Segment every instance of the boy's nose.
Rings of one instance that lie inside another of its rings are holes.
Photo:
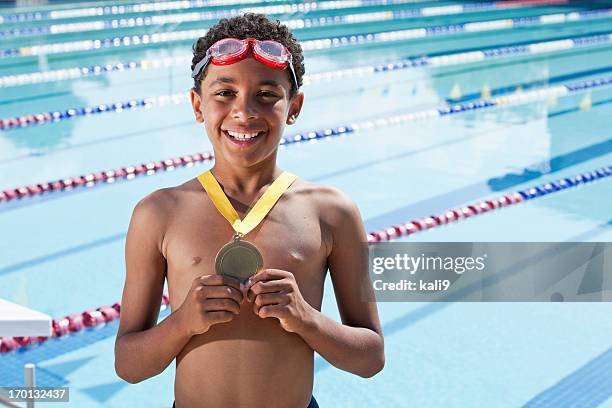
[[[245,120],[254,119],[258,117],[258,113],[256,107],[255,109],[254,103],[250,98],[246,97],[240,97],[236,99],[234,105],[232,109],[232,116],[234,119]]]

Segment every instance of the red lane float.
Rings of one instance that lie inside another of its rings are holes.
[[[431,216],[416,220],[409,221],[403,224],[395,225],[372,232],[367,235],[368,243],[373,243],[386,241],[403,236],[408,236],[418,232],[438,226],[443,225],[463,219],[521,202],[524,198],[517,192],[497,198],[493,200],[486,200],[456,209],[450,210],[440,214]]]
[[[37,337],[0,337],[0,353],[10,352],[25,347],[45,342],[51,337],[58,337],[103,325],[119,318],[121,307],[120,302],[115,304],[102,306],[94,310],[86,311],[79,314],[74,314],[57,319],[52,319],[52,335],[48,337],[41,336]],[[161,300],[164,307],[169,304],[169,297],[164,293]]]
[[[154,174],[161,170],[167,171],[181,167],[187,167],[197,163],[213,160],[214,156],[212,152],[204,152],[161,161],[147,163],[94,173],[53,181],[1,191],[0,192],[0,202],[6,202],[27,197],[32,197],[50,192],[71,190],[76,188],[85,187],[89,187],[103,183],[111,183],[120,179],[131,179],[137,176]]]

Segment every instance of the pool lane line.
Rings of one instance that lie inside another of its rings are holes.
[[[413,202],[407,205],[398,207],[367,219],[366,224],[366,230],[377,230],[394,222],[399,218],[410,217],[422,217],[423,213],[436,213],[442,211],[449,206],[464,203],[479,198],[501,193],[531,183],[535,183],[541,179],[549,180],[557,174],[590,161],[604,158],[612,152],[612,138],[587,145],[541,161],[522,166],[515,172],[509,172],[505,174],[493,175],[488,178],[470,183],[457,188],[447,190],[438,194]],[[367,169],[367,164],[361,169],[349,168],[336,172],[345,175],[355,171]],[[538,171],[532,170],[537,166],[550,165],[549,169]],[[334,173],[328,173],[327,176],[334,176]],[[388,164],[393,165],[390,160]]]
[[[345,97],[351,95],[364,92],[380,90],[380,94],[386,97],[387,92],[395,87],[402,87],[416,84],[420,81],[450,78],[466,74],[477,74],[481,71],[491,72],[497,69],[528,63],[524,61],[507,61],[507,60],[485,66],[473,67],[442,71],[405,78],[397,78],[369,84],[352,89],[345,89],[341,91],[332,91],[308,97],[309,102],[325,100],[337,96]],[[571,73],[548,78],[538,79],[524,84],[520,84],[521,90],[527,87],[550,85],[561,81],[561,78],[574,78],[587,77],[612,71],[612,66]],[[560,63],[562,59],[577,58],[581,55],[589,53],[589,59],[597,53],[610,53],[611,49],[600,48],[595,50],[576,50],[572,53],[548,56],[544,58],[534,58],[528,62],[545,60],[550,63]],[[478,99],[483,97],[484,90],[452,97],[439,95],[440,100],[452,104]],[[490,90],[487,83],[483,83],[483,87],[486,86],[491,95],[496,96],[509,92],[517,92],[517,85],[510,85]],[[0,101],[0,105],[7,104],[27,102],[35,99],[35,96],[4,101]],[[62,95],[49,94],[39,95],[43,98],[61,96],[68,96],[68,91]],[[19,158],[30,156],[30,153],[20,156],[14,156]],[[8,159],[0,160],[0,165]]]
[[[166,14],[143,17],[138,17],[59,24],[21,28],[16,28],[0,31],[0,39],[16,38],[43,35],[51,35],[106,30],[115,30],[127,28],[158,26],[169,24],[179,24],[229,18],[249,12],[265,14],[269,16],[280,16],[299,13],[304,14],[314,11],[319,11],[316,1],[309,10],[304,10],[303,3],[297,4],[256,6],[246,8],[196,12],[194,9],[187,13]],[[325,27],[326,25],[347,24],[408,19],[419,17],[438,17],[489,11],[503,11],[513,8],[525,8],[519,5],[509,6],[501,5],[497,2],[487,2],[426,7],[384,11],[369,11],[336,16],[292,19],[280,21],[290,29]],[[346,7],[355,8],[351,0]],[[341,9],[341,3],[335,5],[334,9]],[[559,4],[556,0],[553,4]],[[297,9],[300,5],[302,10]]]
[[[44,10],[10,14],[4,16],[0,15],[0,24],[19,23],[23,23],[33,21],[43,21],[66,20],[77,18],[97,17],[106,16],[114,16],[128,14],[134,14],[192,9],[195,8],[205,8],[223,6],[247,5],[250,4],[265,3],[263,0],[189,0],[187,1],[162,1],[130,4],[128,5],[102,6],[53,10],[46,11]],[[288,3],[287,0],[269,0],[270,3]],[[304,11],[307,9],[303,6],[296,11]],[[413,0],[412,2],[417,2],[422,0]]]
[[[366,236],[369,243],[388,241],[404,236],[408,236],[415,233],[461,220],[530,200],[548,195],[574,187],[609,178],[612,174],[612,164],[592,171],[582,173],[572,177],[568,177],[504,195],[498,198],[484,200],[454,209],[447,210],[439,214],[394,225],[371,232]]]
[[[293,136],[280,138],[279,146],[284,146],[341,136],[361,130],[366,130],[425,120],[431,120],[462,113],[503,106],[514,106],[546,100],[550,98],[559,98],[606,86],[612,85],[612,76],[540,89],[529,90],[519,93],[441,107],[393,115],[376,119],[368,119],[330,128],[301,133]],[[212,152],[201,153],[114,169],[37,184],[0,191],[0,205],[19,199],[37,196],[45,193],[70,191],[74,189],[134,179],[137,176],[155,174],[160,171],[171,171],[178,167],[192,166],[197,163],[214,160],[214,156]]]
[[[514,172],[503,175],[504,176],[493,177],[487,180],[486,184],[492,192],[503,191],[519,184],[531,182],[547,174],[554,173],[612,153],[612,137],[608,139],[585,146],[532,164],[523,168],[521,172]],[[562,114],[567,113],[567,111],[561,111],[556,114]],[[545,165],[547,170],[542,170]]]
[[[554,85],[554,84],[591,76],[610,73],[612,70],[612,65],[603,67],[570,73],[536,80],[528,82],[524,82],[518,85],[508,85],[493,89],[490,92],[491,96],[494,97],[511,93],[516,91],[520,86],[521,91],[528,90],[548,85]],[[447,103],[451,104],[476,100],[481,98],[482,92],[472,92],[474,93],[465,94],[458,98],[448,97],[442,99]]]
[[[385,89],[391,86],[401,86],[413,84],[419,80],[430,79],[439,79],[457,76],[469,73],[477,73],[481,71],[493,71],[500,68],[529,63],[544,61],[558,63],[565,59],[576,58],[590,52],[589,58],[600,53],[609,53],[612,49],[611,47],[600,46],[593,50],[583,47],[577,47],[567,50],[572,52],[560,52],[540,53],[530,56],[528,60],[500,58],[492,60],[490,64],[482,65],[474,65],[462,68],[460,63],[457,69],[432,72],[428,70],[420,71],[420,75],[404,79],[396,79],[389,81],[384,80],[357,88],[349,89],[334,93],[333,95],[351,95],[366,90]],[[48,92],[37,94],[32,94],[16,98],[0,100],[0,106],[24,103],[35,100],[58,98],[71,96],[73,92],[66,90],[54,92]],[[323,93],[308,98],[309,101],[325,99],[331,97],[332,93]],[[82,88],[85,92],[103,89],[98,83]],[[28,156],[41,155],[39,154],[25,154],[8,160],[13,161]],[[168,79],[168,77],[160,74],[150,80]],[[447,101],[456,102],[459,100],[448,97]],[[6,159],[0,159],[0,165],[8,161]],[[114,86],[122,86],[127,83],[119,83]],[[44,153],[57,151],[53,149]],[[114,139],[119,138],[115,136],[108,139]],[[73,144],[70,146],[78,146],[81,144]],[[0,76],[0,89],[2,85]],[[456,64],[448,64],[453,67]],[[306,74],[304,80],[308,79]],[[319,77],[316,82],[321,81]],[[96,139],[100,141],[106,139]],[[376,74],[381,72],[373,72]]]
[[[442,37],[460,34],[503,30],[520,27],[534,27],[593,20],[606,18],[612,15],[612,9],[600,9],[580,12],[546,14],[535,16],[493,20],[416,28],[339,36],[300,41],[303,50],[307,51],[329,49],[355,45],[380,43],[411,40],[433,37]],[[29,57],[41,55],[50,55],[94,50],[104,48],[116,48],[187,41],[192,41],[206,34],[207,29],[193,29],[170,32],[126,36],[65,42],[6,49],[0,49],[0,60],[10,58]]]
[[[588,49],[588,46],[595,46],[611,42],[609,32],[586,37],[580,37],[581,40],[588,40],[587,47],[573,46],[564,51],[573,51],[571,52],[541,52],[531,55],[529,60],[525,61],[520,59],[509,60],[503,57],[513,56],[501,48],[489,49],[495,51],[490,65],[478,65],[461,69],[428,73],[429,71],[422,72],[420,76],[412,77],[407,79],[395,80],[370,85],[357,89],[346,90],[333,95],[345,95],[352,94],[361,90],[370,90],[387,86],[401,86],[418,82],[420,80],[442,78],[473,72],[492,70],[502,67],[507,67],[524,63],[544,60],[551,62],[567,58],[574,58],[588,52],[597,53],[607,53],[611,49],[604,47],[599,47],[593,50]],[[12,99],[0,100],[0,105],[5,105],[30,101],[70,96],[73,92],[65,91],[59,91],[30,95]],[[377,71],[360,74],[352,74],[362,77],[366,75],[381,73],[399,69],[414,68],[419,67],[402,67],[395,61],[385,65],[373,66]],[[311,85],[325,79],[318,77],[311,83],[307,73],[303,78],[305,85]],[[519,45],[533,45],[529,43],[522,42],[506,44],[502,47],[515,47]],[[450,66],[469,64],[471,61],[456,61],[445,65]],[[103,88],[98,83],[93,86],[84,88],[84,90],[98,90]],[[320,94],[313,98],[316,100],[328,98],[331,94]],[[190,64],[191,58],[185,58],[183,64]],[[167,76],[158,76],[152,79],[167,79]],[[113,66],[109,65],[104,73],[111,70]],[[447,98],[448,101],[457,102],[457,99]],[[330,76],[339,71],[329,71]],[[446,54],[438,53],[434,56],[442,56]],[[557,41],[559,39],[552,39],[545,42]],[[0,89],[2,86],[2,77],[0,77]],[[0,159],[0,165],[7,160]],[[97,66],[98,71],[102,71],[101,66]],[[565,37],[559,40],[566,40]]]
[[[176,105],[189,101],[189,93],[181,92],[173,94],[153,97],[133,99],[129,101],[119,101],[84,107],[75,107],[60,111],[53,111],[31,114],[10,118],[0,118],[0,130],[8,131],[33,126],[56,123],[81,117],[105,113],[121,113],[127,110],[142,108],[163,107],[171,104]],[[589,70],[587,70],[531,82],[497,88],[491,91],[491,95],[499,95],[513,91],[519,86],[523,89],[529,89],[541,84],[548,85],[567,80],[609,72],[612,66]],[[480,98],[480,93],[473,93],[459,99],[447,98],[443,99],[448,103],[452,104]],[[1,107],[5,102],[0,102]]]
[[[340,8],[410,4],[427,3],[434,3],[440,0],[344,0],[299,2],[284,0],[191,0],[187,1],[169,1],[150,3],[144,3],[121,6],[101,6],[67,10],[46,11],[13,14],[0,17],[0,24],[33,21],[50,21],[62,19],[68,20],[74,18],[110,16],[129,14],[136,14],[165,11],[190,10],[201,8],[210,8],[222,6],[238,6],[262,3],[286,3],[291,6],[290,13],[303,13],[312,10],[332,10]],[[538,1],[531,6],[566,4],[570,1]],[[516,6],[513,5],[507,8],[526,6],[522,5]],[[522,3],[515,1],[510,1],[507,3]],[[279,4],[282,8],[285,4]]]
[[[62,337],[77,332],[83,332],[87,329],[92,329],[100,326],[104,326],[113,321],[119,319],[121,304],[119,301],[111,305],[106,305],[79,313],[74,313],[60,318],[52,319],[52,332],[51,336],[11,337],[0,337],[0,355],[24,348],[28,346],[39,345],[52,338]],[[168,309],[169,301],[168,295],[164,293],[161,300],[160,313]],[[30,351],[32,348],[19,351]]]
[[[448,53],[435,53],[428,56],[411,57],[382,64],[371,64],[349,68],[304,75],[303,80],[305,85],[323,81],[328,81],[408,69],[427,67],[435,68],[440,67],[462,65],[492,60],[498,60],[518,56],[539,55],[612,43],[612,33],[607,32],[586,36],[559,38],[532,43],[522,42],[495,47]],[[0,76],[0,88],[35,84],[100,75],[115,72],[141,69],[145,70],[163,68],[191,63],[192,55],[174,57],[167,57],[156,59],[148,59],[110,64],[104,64],[12,75]]]
[[[575,48],[571,52],[555,53],[551,55],[541,54],[531,56],[529,60],[516,59],[512,60],[504,59],[499,59],[485,65],[475,65],[468,67],[430,72],[429,70],[421,71],[419,75],[406,78],[393,78],[389,80],[381,79],[381,82],[371,83],[357,88],[347,89],[337,92],[322,93],[308,97],[309,102],[325,100],[334,97],[351,95],[365,91],[372,91],[380,89],[383,96],[389,87],[413,85],[420,81],[428,79],[440,79],[463,75],[469,73],[477,73],[483,71],[494,71],[498,69],[505,68],[528,63],[545,61],[549,63],[561,64],[562,60],[579,58],[589,52],[589,59],[601,53],[610,53],[612,48],[600,47],[593,50],[585,48]],[[33,94],[16,98],[0,100],[0,106],[25,103],[38,100],[60,98],[72,96],[72,91],[62,91]],[[89,144],[89,142],[70,144],[61,149],[50,149],[42,153],[27,153],[23,155],[4,159],[0,158],[0,166],[4,163],[30,156],[41,156],[57,151]],[[82,91],[96,91],[105,90],[104,86],[96,82],[90,86],[82,87]],[[107,138],[96,139],[96,143],[110,140],[121,139],[120,135]],[[451,103],[466,100],[464,96],[459,99],[448,97],[443,99]],[[161,73],[149,79],[154,80],[169,79]],[[541,79],[542,85],[551,85],[547,80]],[[122,82],[115,85],[118,87],[128,85],[128,83]],[[482,97],[481,93],[475,94],[473,99]],[[599,72],[608,72],[607,68],[600,70],[593,70]],[[584,76],[584,70],[577,77]],[[490,91],[495,95],[495,91]]]
[[[171,104],[178,104],[186,102],[190,93],[180,92],[175,94],[144,98],[134,99],[122,102],[115,102],[91,106],[71,108],[61,111],[52,111],[33,114],[12,118],[0,119],[0,130],[7,130],[51,123],[68,120],[78,117],[94,115],[104,113],[118,113],[139,108],[162,107]]]
[[[8,159],[0,160],[0,166],[10,163],[27,159],[42,157],[57,153],[105,143],[111,141],[118,140],[122,140],[126,138],[140,136],[144,131],[139,131],[123,135],[119,135],[104,139],[93,140],[93,141],[70,145],[62,148],[55,149],[42,153],[32,153]],[[406,155],[428,151],[444,145],[456,143],[468,140],[473,138],[482,137],[482,135],[474,134],[453,139],[437,144],[399,154],[384,160],[393,160]],[[552,118],[566,114],[580,111],[581,107],[574,107],[551,113],[548,113],[548,117]],[[194,124],[189,122],[181,122],[159,128],[153,129],[154,131],[185,126]],[[344,174],[359,169],[359,165],[350,168],[334,172],[322,177],[325,178],[334,174]],[[612,98],[592,102],[592,108],[607,104],[612,103]],[[375,162],[370,162],[365,164],[370,165],[375,164]],[[0,276],[3,270],[0,267]],[[312,180],[316,181],[319,177]],[[506,128],[502,126],[500,129]]]
[[[612,152],[612,137],[603,141],[590,144],[528,165],[521,169],[489,178],[452,190],[448,190],[441,194],[413,203],[406,207],[400,207],[375,217],[370,217],[366,225],[368,229],[387,224],[397,217],[398,213],[407,214],[419,213],[428,208],[432,211],[438,211],[444,208],[449,201],[456,202],[463,202],[482,195],[497,193],[517,186],[521,184],[529,183],[563,170],[604,156]],[[344,176],[376,166],[383,162],[393,167],[393,161],[410,160],[411,156],[430,153],[438,149],[448,148],[452,145],[459,143],[476,140],[488,136],[492,133],[505,132],[524,126],[530,122],[526,121],[496,126],[493,130],[487,129],[475,133],[471,133],[427,145],[395,152],[391,155],[341,167],[309,179],[314,182],[322,182],[333,177]],[[548,119],[582,111],[579,107],[552,112],[547,115]],[[593,103],[593,108],[612,103],[612,98]]]
[[[182,10],[192,10],[196,8],[205,8],[226,5],[226,6],[265,3],[289,3],[276,5],[282,11],[289,7],[285,13],[302,13],[310,11],[318,11],[376,6],[428,3],[436,2],[437,0],[426,1],[422,0],[346,0],[302,2],[298,3],[282,0],[273,0],[265,2],[261,0],[191,0],[189,1],[182,1],[147,3],[119,6],[92,7],[79,9],[32,12],[0,16],[0,24],[7,23],[19,23],[31,21],[41,21],[87,17],[99,17],[107,15],[113,15],[136,14],[152,12]],[[510,9],[519,7],[532,7],[568,4],[570,0],[546,0],[524,1],[511,0],[486,2],[486,6],[481,6],[481,10],[485,11],[492,7],[502,9]],[[458,4],[453,4],[442,6],[431,6],[423,8],[419,16],[435,16],[454,11],[457,13],[468,12],[479,6],[475,4],[462,5]],[[240,11],[233,8],[234,13]]]
[[[45,362],[94,345],[107,339],[116,337],[119,321],[115,319],[105,325],[94,327],[84,332],[78,332],[64,336],[56,341],[48,341],[39,347],[30,347],[26,349],[17,349],[13,352],[0,354],[0,383],[7,384],[18,384],[23,380],[21,372],[25,363],[32,362],[38,364]],[[37,366],[37,384],[47,386],[63,386],[69,383],[66,377],[71,377],[61,370],[55,370],[57,364],[45,364],[45,367]],[[158,322],[170,315],[170,308],[161,307],[158,318]],[[106,404],[102,404],[96,407],[108,406]],[[86,361],[92,357],[85,357]],[[62,367],[61,361],[58,365]]]
[[[570,177],[565,178],[506,194],[498,198],[480,201],[435,215],[387,227],[367,234],[367,241],[369,245],[411,235],[447,224],[463,220],[506,207],[576,187],[592,183],[612,176],[612,165],[604,167]],[[119,318],[121,306],[120,301],[111,305],[107,305],[80,313],[72,314],[62,318],[52,320],[53,337],[60,337],[70,333],[79,332],[89,328],[104,325],[111,321]],[[2,337],[0,341],[0,352],[5,353],[46,341],[49,337]],[[164,293],[161,303],[163,311],[169,303],[169,297]]]
[[[190,64],[193,57],[192,55],[187,55],[176,57],[164,57],[156,59],[145,59],[136,61],[122,62],[111,64],[103,64],[79,67],[68,68],[46,71],[39,71],[30,73],[10,75],[0,77],[0,88],[5,87],[27,85],[93,76],[97,76],[105,73],[140,69],[145,70],[162,68],[187,64]]]
[[[521,174],[509,173],[491,177],[481,181],[422,200],[413,202],[406,206],[400,207],[365,220],[366,229],[375,231],[381,226],[394,222],[397,218],[412,214],[435,213],[457,203],[462,203],[510,189],[562,171],[600,157],[612,152],[612,138],[605,141],[593,144],[538,162],[523,166]],[[126,233],[122,232],[75,245],[49,253],[30,258],[11,264],[0,266],[0,276],[17,272],[26,269],[38,267],[44,264],[56,262],[60,259],[109,245],[125,239]],[[456,143],[479,138],[486,136],[491,130],[486,130],[416,149],[412,149],[372,161],[322,174],[308,180],[315,182],[322,182],[330,178],[351,173],[383,162],[389,165],[392,161],[427,152]],[[550,170],[535,173],[532,168],[543,165],[550,165]],[[501,126],[495,130],[505,130],[525,125],[521,123]],[[564,114],[571,113],[563,110]]]
[[[511,57],[539,55],[612,43],[612,33],[606,32],[585,36],[560,38],[532,43],[519,42],[514,45],[508,45],[450,53],[438,53],[427,56],[406,58],[382,64],[373,64],[306,75],[304,79],[304,84],[316,82],[350,78],[368,75],[422,67],[435,68],[470,64],[487,61],[498,60]],[[0,87],[3,87],[3,78],[0,76]]]
[[[608,349],[587,360],[584,364],[568,373],[563,372],[558,380],[557,378],[552,385],[544,385],[544,389],[540,391],[520,407],[524,408],[561,407],[596,407],[603,406],[607,400],[609,404],[612,393],[612,381],[609,374],[612,367],[612,346]]]

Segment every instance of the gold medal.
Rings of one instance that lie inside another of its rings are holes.
[[[241,238],[254,229],[262,221],[282,195],[298,176],[284,172],[270,185],[242,221],[217,181],[210,171],[206,171],[197,178],[218,210],[229,222],[236,233],[232,242],[223,246],[217,254],[215,260],[215,273],[235,277],[243,282],[263,268],[263,258],[258,248],[251,243]]]
[[[225,275],[234,277],[244,282],[251,276],[257,273],[263,266],[263,258],[258,248],[251,243],[240,239],[240,234],[234,235],[234,241],[223,246],[216,256],[215,261],[215,270],[217,274]]]

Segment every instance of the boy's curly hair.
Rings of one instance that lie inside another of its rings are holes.
[[[284,45],[292,55],[292,60],[299,88],[303,83],[302,79],[305,72],[302,49],[299,43],[286,26],[281,24],[279,20],[273,21],[263,14],[249,13],[243,15],[234,17],[229,19],[222,19],[215,25],[209,29],[205,36],[199,38],[193,47],[193,56],[191,68],[192,72],[197,63],[205,57],[206,52],[211,45],[224,38],[234,38],[243,39],[252,37],[261,40],[274,40]],[[200,85],[201,81],[205,75],[205,71],[201,71],[194,79],[194,90],[200,94]],[[292,83],[291,96],[295,95],[298,89],[294,89],[295,85]],[[287,68],[289,77],[291,74]]]

